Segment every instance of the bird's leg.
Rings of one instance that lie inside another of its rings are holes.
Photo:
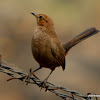
[[[42,68],[42,66],[40,66],[40,67],[33,71],[34,72],[35,72]]]
[[[33,73],[35,72],[42,68],[42,66],[40,66],[40,67],[33,71],[32,70],[31,68],[30,71],[29,75],[31,76],[32,74],[35,78],[40,79]]]
[[[45,84],[50,76],[54,70],[54,68],[47,77],[47,78],[43,80],[40,86],[41,86],[41,89],[46,86],[45,85]]]
[[[48,76],[44,81],[47,82],[48,78],[49,78],[53,71],[53,69]]]
[[[42,68],[42,66],[40,66],[40,67],[33,71],[31,71],[31,73],[35,78],[40,79],[33,73],[35,72]]]

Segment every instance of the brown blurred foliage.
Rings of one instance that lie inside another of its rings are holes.
[[[100,1],[98,0],[35,0],[31,0],[27,1],[21,0],[1,0],[0,3],[0,54],[2,54],[4,60],[12,64],[17,65],[19,69],[21,69],[26,72],[29,72],[30,67],[31,68],[35,69],[39,67],[38,66],[37,62],[33,59],[31,52],[31,38],[33,33],[36,26],[36,19],[29,13],[31,12],[48,14],[46,15],[50,16],[54,21],[56,30],[59,37],[63,43],[67,42],[68,41],[81,32],[91,27],[96,27],[99,31],[100,29]],[[93,93],[98,94],[100,93],[100,85],[99,87],[100,81],[99,79],[100,75],[100,44],[99,46],[100,40],[100,35],[98,32],[98,34],[84,41],[76,46],[71,50],[66,58],[66,70],[63,72],[61,68],[56,68],[55,72],[50,77],[49,81],[59,85],[62,85],[69,88],[83,93],[86,94],[89,92]],[[24,82],[22,82],[15,80],[8,82],[5,81],[9,78],[7,75],[0,73],[0,98],[3,100],[32,100],[36,99],[39,100],[44,99],[42,100],[49,99],[47,100],[55,99],[60,100],[60,98],[50,93],[46,93],[42,91],[37,87],[33,85],[26,86]],[[44,79],[48,74],[50,70],[44,68],[37,72],[36,71],[36,75],[42,79]]]

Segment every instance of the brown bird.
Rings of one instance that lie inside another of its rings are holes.
[[[61,66],[64,71],[65,69],[65,57],[69,50],[74,46],[83,40],[99,32],[99,31],[95,29],[97,28],[91,28],[80,34],[74,38],[70,41],[63,45],[62,44],[57,35],[55,30],[53,20],[51,18],[44,14],[40,14],[30,13],[35,16],[37,21],[37,26],[35,30],[33,35],[31,44],[32,52],[33,56],[38,63],[39,63],[40,67],[37,69],[33,71],[33,73],[38,70],[42,68],[43,67],[51,69],[51,71],[47,78],[44,81],[46,82],[51,74],[55,69],[57,67]]]

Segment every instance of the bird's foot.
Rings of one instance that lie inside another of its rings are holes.
[[[36,79],[40,80],[39,79],[32,71],[32,69],[30,69],[30,71],[28,75],[23,76],[16,78],[12,77],[14,78],[10,78],[6,81],[10,81],[14,79],[19,79],[24,81],[24,83],[25,81],[27,86],[30,81],[32,74]]]
[[[40,87],[41,87],[40,91],[43,89],[41,88],[45,88],[46,90],[44,91],[47,91],[47,86],[48,87],[46,84],[47,80],[45,78],[45,80],[41,82]]]
[[[30,77],[33,75],[36,79],[40,79],[32,72],[32,69],[30,69],[30,71],[28,75],[27,75],[25,79],[26,84],[27,86],[30,81]]]

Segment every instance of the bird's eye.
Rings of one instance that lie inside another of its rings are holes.
[[[44,17],[43,16],[39,16],[40,19]]]

